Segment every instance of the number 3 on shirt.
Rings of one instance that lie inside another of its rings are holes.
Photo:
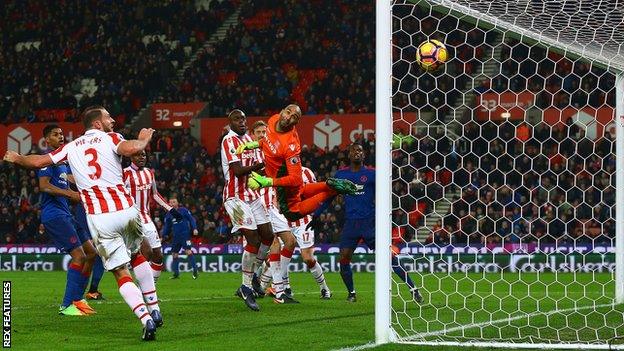
[[[85,151],[85,156],[91,156],[91,160],[88,161],[88,166],[91,167],[95,168],[95,172],[91,174],[89,174],[89,178],[92,180],[96,180],[100,178],[102,171],[101,167],[97,162],[98,159],[97,152],[94,148],[90,148],[86,150]]]

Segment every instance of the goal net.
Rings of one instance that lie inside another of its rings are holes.
[[[377,82],[378,123],[391,113],[381,102],[386,91],[391,95],[392,140],[377,140],[378,144],[391,143],[391,200],[378,196],[378,251],[378,260],[390,257],[389,243],[382,238],[384,216],[390,213],[394,267],[379,265],[377,291],[377,313],[377,340],[424,344],[539,348],[624,349],[624,248],[622,220],[624,216],[624,168],[623,128],[624,2],[617,0],[522,0],[492,1],[470,0],[393,0],[391,7],[391,42],[385,64],[378,53],[377,69],[390,64],[392,80],[377,74],[390,83],[387,91]],[[416,61],[416,50],[421,43],[433,39],[444,43],[449,52],[449,60],[436,71],[424,71]],[[396,272],[397,267],[408,272],[424,299],[421,303],[414,302],[414,294]],[[378,22],[377,44],[383,51],[383,33]]]

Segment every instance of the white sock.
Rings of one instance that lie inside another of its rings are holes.
[[[259,278],[262,289],[264,290],[268,287],[271,282],[272,278],[272,272],[271,268],[267,262],[265,260],[259,270],[260,271]]]
[[[160,311],[153,274],[152,269],[147,261],[144,261],[133,267],[134,274],[142,292],[143,297],[150,313],[154,310]]]
[[[143,300],[142,294],[138,287],[137,287],[131,279],[122,284],[119,288],[119,292],[125,301],[139,319],[144,327],[148,320],[151,320],[152,318]]]
[[[275,292],[276,297],[279,298],[283,293],[284,288],[283,284],[280,264],[281,264],[277,257],[273,257],[273,258],[270,262],[270,270],[272,273],[273,280],[272,285]],[[279,256],[276,253],[275,256]]]
[[[159,263],[150,262],[150,266],[152,270],[152,272],[154,279],[154,283],[157,283],[158,279],[162,273],[163,265],[162,263],[158,264]]]
[[[309,266],[309,269],[314,278],[319,285],[320,288],[323,289],[329,290],[329,289],[326,283],[324,275],[323,270],[319,263],[315,260],[315,264],[310,268]]]
[[[271,245],[266,245],[261,243],[261,244],[258,250],[255,265],[255,267],[261,267],[263,264],[269,252],[270,246]]]
[[[290,288],[289,279],[289,266],[292,256],[293,252],[287,249],[282,249],[280,258],[280,262],[282,279],[284,285],[284,289]]]
[[[243,278],[242,280],[242,284],[250,288],[252,287],[252,279],[254,271],[253,265],[254,266],[257,255],[258,254],[248,251],[253,248],[249,247],[251,246],[246,246],[242,256],[242,274]]]

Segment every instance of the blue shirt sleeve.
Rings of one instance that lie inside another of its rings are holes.
[[[197,225],[195,220],[194,218],[188,209],[185,209],[185,216],[189,222],[191,226],[192,229],[195,230],[197,229]]]
[[[164,219],[164,225],[162,235],[163,233],[163,237],[169,237],[171,230],[172,223],[171,220],[172,217],[171,216],[168,212]]]
[[[37,176],[40,177],[53,177],[53,175],[51,167],[47,167],[37,170]]]

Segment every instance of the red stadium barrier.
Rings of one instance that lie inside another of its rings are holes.
[[[534,105],[535,97],[533,93],[527,91],[519,93],[509,91],[500,93],[487,92],[476,96],[478,107],[476,115],[479,120],[503,120],[501,114],[506,112],[511,114],[509,119],[514,120],[523,120],[524,118],[526,109]]]
[[[315,145],[322,149],[331,149],[336,146],[344,148],[359,137],[367,138],[370,133],[375,134],[375,121],[374,114],[345,114],[341,115],[303,115],[297,127],[298,132],[302,145]],[[218,150],[220,140],[228,123],[226,118],[206,118],[201,120],[201,141],[210,153],[215,152]],[[267,120],[269,117],[248,117],[248,124],[249,128],[256,120]]]
[[[554,126],[561,123],[565,123],[572,117],[572,122],[584,130],[588,138],[595,139],[602,137],[606,131],[615,135],[614,110],[612,107],[605,106],[598,108],[586,107],[580,108],[568,107],[561,109],[552,107],[543,109],[543,120],[547,123]],[[509,92],[510,91],[498,94],[490,92],[481,94],[476,97],[479,106],[476,113],[477,118],[482,121],[488,120],[500,122],[507,120],[500,115],[505,112],[510,113],[509,120],[516,121],[524,120],[527,109],[533,106],[535,98],[534,94],[527,91],[519,93]],[[522,135],[518,138],[526,140],[530,136],[522,129]]]
[[[205,104],[204,102],[196,102],[192,103],[156,103],[151,105],[152,124],[152,128],[157,129],[184,128],[189,128],[190,124],[190,120],[194,117],[204,108]]]
[[[586,136],[590,139],[594,140],[602,137],[607,131],[613,136],[615,136],[615,127],[614,118],[615,110],[610,107],[601,107],[597,109],[589,107],[578,109],[569,107],[561,110],[554,108],[549,108],[544,111],[544,121],[551,125],[555,125],[559,123],[564,123],[571,117],[575,124],[577,124],[580,128],[585,130]]]

